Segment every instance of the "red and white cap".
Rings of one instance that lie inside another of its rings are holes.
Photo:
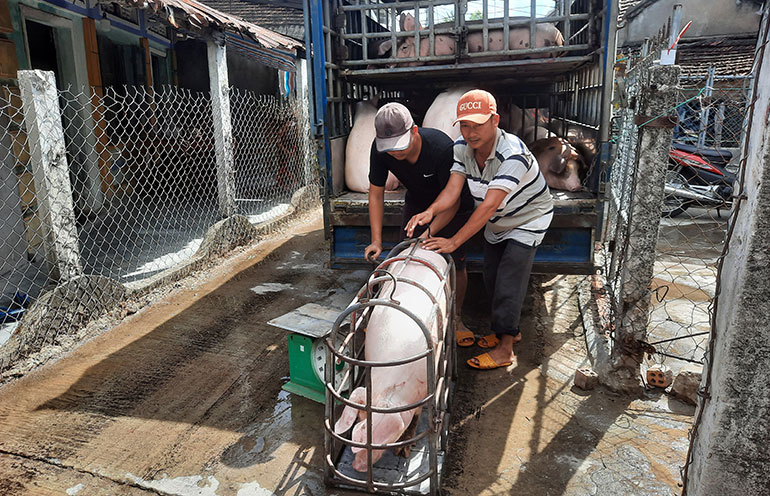
[[[457,106],[457,118],[452,125],[462,121],[470,121],[479,124],[483,124],[493,115],[497,114],[497,105],[494,96],[485,90],[476,89],[466,92],[459,100]]]

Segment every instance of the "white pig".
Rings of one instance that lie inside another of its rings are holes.
[[[416,322],[399,310],[380,305],[373,310],[368,323],[365,340],[365,357],[367,361],[387,362],[411,357],[427,349],[426,339]],[[372,367],[372,402],[375,407],[394,408],[415,403],[425,398],[428,392],[425,358],[402,365],[389,367]],[[372,443],[377,444],[393,443],[399,440],[417,412],[413,410],[397,413],[372,413]],[[439,334],[435,321],[428,321],[432,303],[425,292],[410,284],[399,282],[392,297],[425,322],[431,332],[434,350]],[[433,270],[419,262],[411,261],[404,266],[404,262],[396,262],[388,268],[389,272],[417,281],[438,298],[442,315],[446,316],[445,296],[441,291],[443,283]],[[353,428],[352,441],[366,443],[366,422],[363,411],[347,405],[335,425],[335,432],[339,434],[347,432],[360,415],[361,421]],[[447,265],[443,256],[419,247],[414,254],[432,263],[443,273]],[[360,472],[367,471],[367,452],[365,448],[352,447],[354,457],[353,468]],[[366,390],[361,386],[352,392],[350,400],[364,407],[366,399]],[[384,283],[380,295],[391,295],[392,282]],[[374,464],[383,454],[383,450],[373,450],[372,459]]]
[[[345,182],[349,190],[357,192],[368,192],[370,183],[368,178],[371,147],[376,135],[374,121],[377,110],[376,106],[369,101],[361,101],[355,105],[354,123],[346,143],[345,162]],[[391,191],[399,188],[399,183],[393,174],[389,173],[386,185],[386,190]]]
[[[438,129],[442,131],[446,134],[454,141],[461,136],[459,125],[453,125],[456,115],[457,103],[462,95],[473,88],[469,86],[447,89],[438,95],[427,111],[423,120],[423,127]]]

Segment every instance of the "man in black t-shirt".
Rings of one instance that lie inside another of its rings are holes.
[[[384,215],[384,193],[388,172],[392,172],[407,189],[402,217],[401,238],[405,237],[404,227],[411,218],[429,207],[448,183],[453,162],[453,142],[443,131],[427,128],[417,128],[407,108],[398,103],[389,103],[382,107],[375,116],[376,137],[371,149],[369,180],[369,209],[371,233],[371,244],[365,248],[365,259],[376,260],[382,252],[382,227]],[[431,236],[452,237],[465,223],[473,212],[474,202],[466,185],[455,206],[435,217],[429,225]],[[465,268],[466,248],[464,244],[452,253],[456,269],[456,305],[458,314],[457,341],[458,346],[471,346],[475,340],[473,333],[464,326],[460,314],[467,285],[467,273]],[[424,230],[414,235],[427,235],[427,226],[421,226]]]

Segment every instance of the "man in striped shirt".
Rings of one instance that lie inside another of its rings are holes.
[[[520,315],[536,249],[541,242],[552,219],[553,207],[551,195],[535,158],[519,138],[500,130],[496,102],[491,94],[482,90],[472,90],[463,95],[458,102],[456,123],[460,124],[462,136],[454,144],[454,162],[448,184],[430,207],[410,220],[406,227],[409,237],[417,226],[429,223],[434,216],[454,205],[466,181],[477,208],[465,225],[451,238],[430,238],[424,242],[423,247],[442,253],[451,253],[484,227],[484,281],[492,302],[491,330],[494,334],[481,338],[479,345],[486,344],[491,350],[467,361],[469,366],[480,369],[490,369],[511,365],[515,360],[513,345],[522,339],[519,327]]]

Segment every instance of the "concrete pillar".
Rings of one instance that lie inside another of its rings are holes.
[[[227,67],[226,49],[224,41],[208,41],[208,63],[213,120],[213,127],[215,138],[215,150],[217,170],[218,192],[218,203],[221,217],[225,218],[234,215],[236,211],[232,126],[231,121],[228,72]]]
[[[727,252],[721,267],[717,294],[715,324],[712,330],[701,387],[702,392],[691,436],[690,463],[685,473],[683,494],[694,496],[770,495],[770,429],[767,422],[770,417],[770,304],[770,167],[770,74],[770,50],[767,46],[770,7],[765,6],[764,33],[760,35],[757,78],[755,86],[755,100],[747,137],[745,172],[731,224],[732,233],[728,240]]]
[[[82,274],[82,268],[80,264],[78,239],[62,123],[54,72],[35,71],[19,71],[19,79],[37,202],[45,237],[46,256],[53,280],[65,281]]]
[[[302,185],[310,184],[315,176],[314,166],[316,162],[312,159],[316,156],[311,150],[314,151],[315,144],[311,138],[310,134],[311,126],[311,118],[308,111],[310,107],[309,83],[308,74],[309,62],[305,59],[298,58],[296,62],[297,73],[296,78],[297,97],[299,102],[300,113],[297,115],[298,121],[298,127],[301,149],[304,153],[302,158],[303,162],[303,178]]]
[[[620,290],[618,294],[620,321],[616,322],[615,343],[612,352],[612,377],[605,379],[610,387],[619,390],[633,390],[639,387],[639,363],[643,355],[637,341],[645,339],[649,318],[650,290],[656,254],[655,250],[664,194],[664,186],[668,160],[668,153],[672,142],[673,124],[668,116],[675,100],[679,74],[679,66],[652,66],[645,72],[639,99],[638,113],[634,119],[639,131],[634,178],[631,185],[632,203],[629,218],[629,234],[621,255],[622,265]]]

